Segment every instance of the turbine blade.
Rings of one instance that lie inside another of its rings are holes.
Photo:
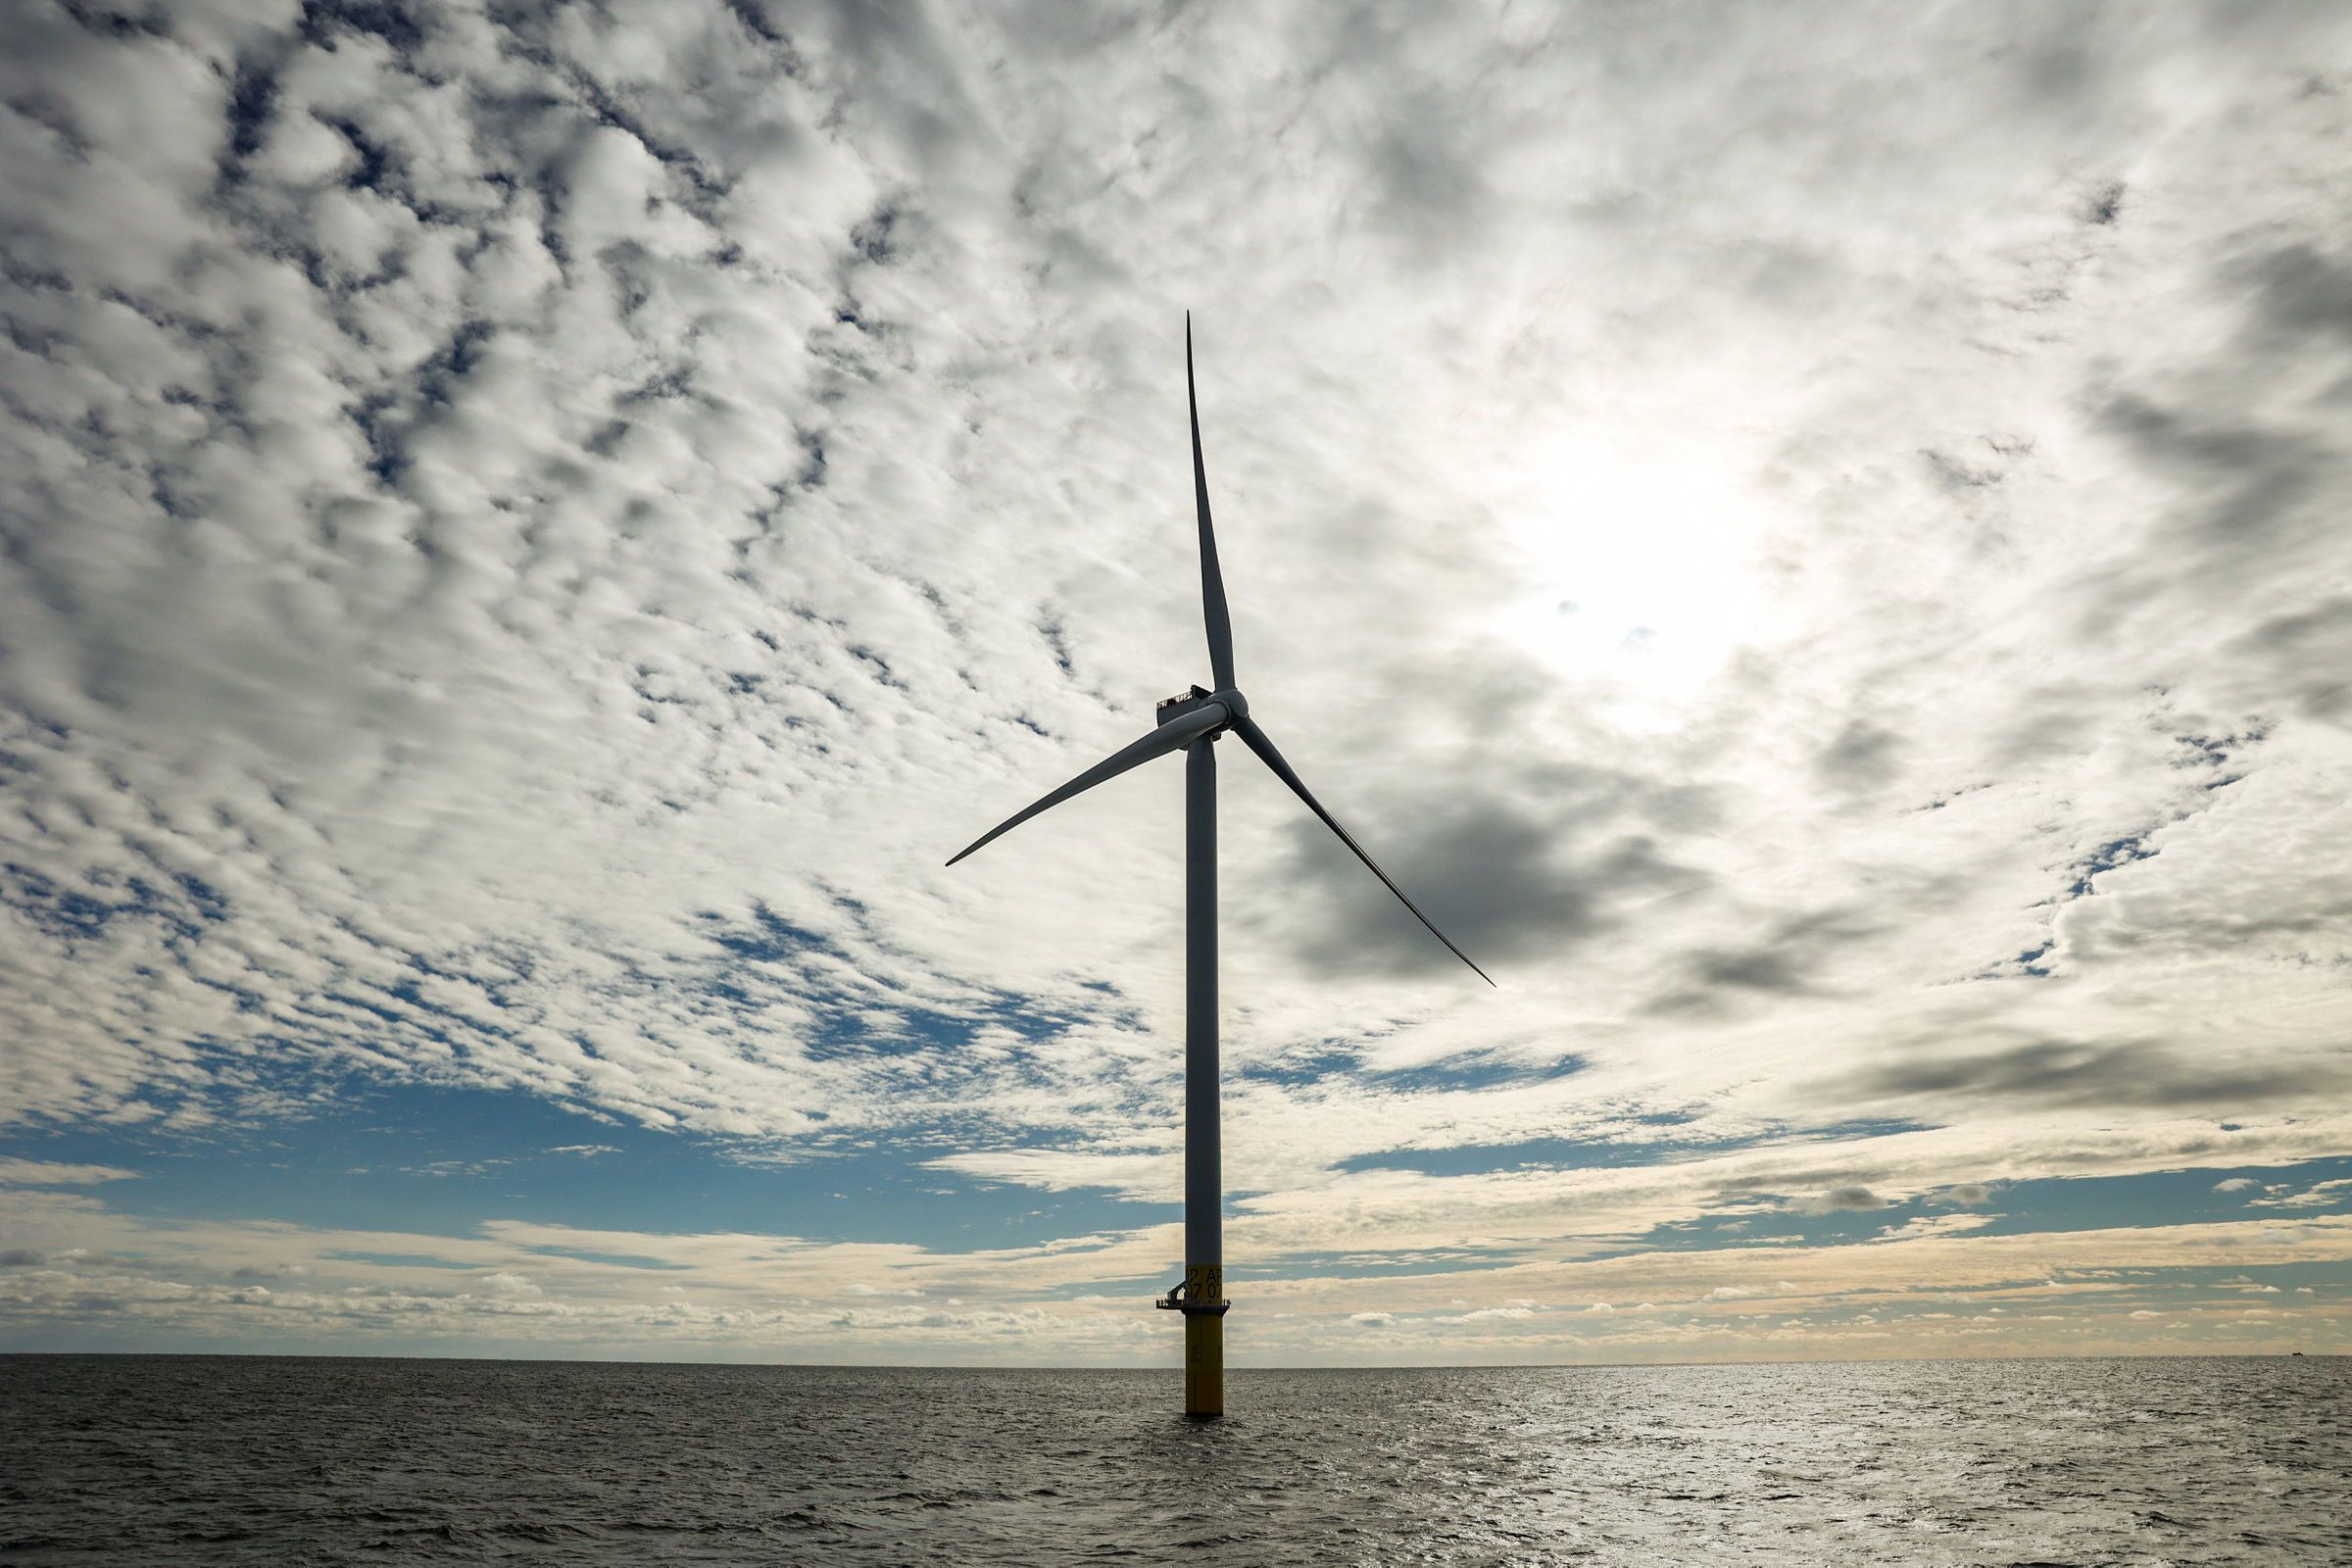
[[[1496,983],[1436,926],[1356,841],[1317,800],[1283,758],[1265,732],[1248,715],[1233,720],[1231,727],[1243,740],[1390,890],[1438,940],[1492,986]]]
[[[1225,722],[1227,711],[1221,704],[1210,704],[1166,723],[1101,761],[985,834],[946,862],[951,866],[1022,822],[1070,798],[1153,759],[1184,748],[1194,739]]]
[[[1214,682],[1220,691],[1232,688],[1235,680],[1229,613],[1214,538],[1210,508],[1207,498],[1194,380],[1191,323],[1189,310],[1186,317],[1186,352],[1188,394],[1204,618]]]

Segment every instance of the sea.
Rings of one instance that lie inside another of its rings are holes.
[[[1169,1564],[1173,1568],[1350,1564],[2352,1564],[2352,1359],[2334,1357],[2063,1360],[1578,1368],[1234,1371],[1222,1422],[1183,1419],[1175,1371],[997,1371],[350,1358],[30,1355],[0,1357],[0,1560],[8,1563]]]

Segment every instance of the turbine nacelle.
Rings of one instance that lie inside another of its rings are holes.
[[[1161,726],[1202,710],[1211,705],[1221,708],[1229,722],[1247,718],[1250,707],[1238,689],[1228,687],[1213,693],[1195,683],[1187,692],[1165,699],[1158,704],[1155,714],[1155,725]],[[1208,738],[1213,740],[1219,731],[1210,731]]]

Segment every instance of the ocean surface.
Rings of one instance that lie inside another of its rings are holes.
[[[1235,1372],[1224,1422],[1193,1425],[1176,1414],[1177,1373],[918,1370],[305,1358],[0,1356],[0,1561],[35,1563],[459,1562],[892,1564],[1162,1562],[1258,1568],[1287,1564],[2352,1564],[2352,1360],[2239,1358],[1569,1369]]]

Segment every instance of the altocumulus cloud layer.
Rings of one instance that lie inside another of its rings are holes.
[[[1180,313],[1198,313],[1205,435],[1247,685],[1292,760],[1503,989],[1476,987],[1266,780],[1227,769],[1230,1247],[1262,1268],[1254,1355],[1451,1357],[2342,1343],[2352,919],[2352,28],[2328,7],[883,9],[675,0],[587,5],[26,4],[0,12],[5,420],[0,420],[0,1091],[4,1322],[202,1344],[277,1310],[318,1345],[393,1317],[412,1343],[817,1356],[1148,1355],[1160,1344],[1137,1284],[1171,1273],[1180,1013],[1175,768],[1123,780],[947,874],[939,862],[984,825],[1150,724],[1152,701],[1203,675],[1189,535]],[[140,1207],[163,1159],[228,1161],[384,1089],[507,1093],[677,1139],[803,1180],[850,1154],[920,1168],[941,1194],[1107,1194],[1103,1223],[977,1252],[916,1242],[886,1213],[820,1240],[669,1223],[605,1232],[515,1213],[449,1231]],[[2019,1201],[2104,1181],[2117,1203],[2041,1225]],[[2132,1183],[2184,1170],[2219,1212],[2187,1214]]]

